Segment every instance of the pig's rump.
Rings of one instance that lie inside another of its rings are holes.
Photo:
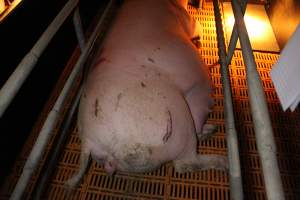
[[[190,140],[194,137],[195,133],[193,121],[188,106],[180,92],[166,77],[147,66],[139,67],[142,68],[135,73],[130,72],[110,67],[98,69],[91,73],[80,104],[78,124],[80,133],[83,139],[83,149],[88,148],[93,158],[106,166],[106,169],[111,168],[115,170],[141,172],[153,170],[159,166],[164,162],[177,159],[184,151]]]

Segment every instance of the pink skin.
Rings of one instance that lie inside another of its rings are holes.
[[[113,62],[114,67],[127,68],[141,64],[157,68],[160,72],[169,77],[187,97],[186,99],[192,112],[193,118],[195,121],[197,134],[202,131],[202,126],[209,111],[209,108],[213,105],[210,95],[211,91],[211,87],[208,75],[208,69],[199,56],[197,49],[191,41],[191,38],[195,37],[195,22],[188,14],[184,8],[187,4],[187,0],[180,0],[176,5],[176,1],[164,0],[145,0],[141,1],[133,0],[125,2],[119,13],[114,25],[109,33],[99,60],[104,58],[108,61]],[[205,114],[198,109],[199,104],[204,108]],[[196,93],[191,89],[196,88]]]
[[[206,67],[191,40],[195,35],[195,24],[186,11],[187,0],[126,0],[106,37],[103,47],[90,70],[80,104],[78,118],[78,126],[82,141],[81,164],[80,171],[66,183],[70,186],[76,185],[84,174],[90,156],[104,166],[105,170],[110,174],[117,170],[131,172],[147,172],[155,169],[165,162],[173,160],[177,171],[182,172],[212,168],[221,169],[227,168],[226,158],[218,155],[196,155],[197,135],[199,139],[211,134],[213,127],[204,125],[213,102],[210,95],[211,91],[211,85]]]

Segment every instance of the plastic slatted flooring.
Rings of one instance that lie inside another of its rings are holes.
[[[178,199],[229,200],[230,196],[228,175],[222,171],[212,170],[193,173],[179,174],[175,172],[172,163],[167,163],[158,170],[146,174],[118,173],[114,176],[110,176],[105,173],[102,167],[93,161],[84,179],[72,195],[72,199],[115,199]],[[269,71],[278,58],[278,54],[254,52],[254,54],[266,94],[278,151],[278,160],[285,192],[287,199],[300,199],[300,137],[299,130],[300,112],[299,108],[294,112],[283,112],[269,76]],[[231,79],[237,130],[238,132],[245,199],[262,200],[266,198],[262,173],[256,146],[248,98],[247,83],[245,77],[245,71],[241,53],[238,49],[234,55],[230,68]],[[63,183],[77,171],[79,166],[80,143],[74,122],[70,130],[70,137],[62,153],[58,164],[45,193],[45,199],[65,199]],[[215,84],[215,107],[209,118],[210,123],[219,124],[218,133],[212,138],[198,144],[198,152],[202,154],[219,154],[226,155],[226,148],[224,120],[224,103],[219,68],[215,67],[211,69],[211,78]],[[201,47],[199,51],[207,64],[213,64],[218,61],[217,46],[213,9],[212,4],[206,4],[205,9],[200,12],[189,8],[190,13],[201,22],[204,29]],[[66,68],[65,73],[58,84],[57,89],[41,116],[32,134],[13,169],[13,173],[9,176],[0,193],[0,199],[7,199],[12,191],[17,180],[21,173],[24,163],[39,129],[57,94],[70,70]],[[29,199],[39,173],[37,171],[26,191],[27,199]],[[49,149],[62,121],[60,121],[48,146]],[[72,99],[73,93],[65,107],[65,113]]]

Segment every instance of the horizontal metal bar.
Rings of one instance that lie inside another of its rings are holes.
[[[42,128],[30,154],[26,162],[21,175],[14,190],[10,199],[13,200],[17,200],[21,199],[24,192],[32,175],[36,169],[40,160],[45,151],[48,142],[57,120],[62,109],[63,103],[66,98],[73,83],[78,74],[82,71],[83,66],[91,51],[96,42],[96,39],[98,36],[106,15],[111,8],[113,4],[114,0],[110,0],[104,12],[96,26],[94,31],[90,37],[86,46],[78,61],[74,67],[69,77],[56,102],[48,116]]]
[[[25,81],[36,64],[40,56],[43,52],[48,44],[66,19],[73,10],[78,3],[79,0],[69,0],[67,3],[51,23],[44,32],[29,52],[22,60],[16,68],[15,70],[3,86],[0,91],[0,119],[3,114]]]
[[[237,0],[232,0],[232,5],[238,32],[239,37],[242,49],[243,58],[246,66],[246,74],[249,94],[250,100],[250,105],[252,114],[257,146],[262,166],[267,197],[270,200],[283,200],[285,199],[276,154],[276,148],[271,122],[264,92],[260,78],[257,69],[248,35],[240,6]]]
[[[230,199],[235,200],[243,200],[243,192],[241,172],[239,154],[237,134],[235,126],[235,121],[234,117],[232,97],[228,66],[226,63],[226,49],[223,29],[222,24],[222,20],[218,2],[218,0],[213,0],[214,11],[216,28],[218,44],[218,52],[220,61],[222,86],[224,95],[224,108],[225,120],[226,136],[228,156],[229,166],[230,190],[230,195],[231,195]]]

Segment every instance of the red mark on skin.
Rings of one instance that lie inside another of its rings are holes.
[[[99,59],[94,62],[92,67],[91,70],[92,71],[99,67],[100,67],[100,65],[104,62],[109,62],[109,60],[108,59],[104,57],[100,57]]]
[[[107,61],[107,59],[103,57],[101,57],[95,62],[94,66],[96,66],[102,63],[103,62]]]

